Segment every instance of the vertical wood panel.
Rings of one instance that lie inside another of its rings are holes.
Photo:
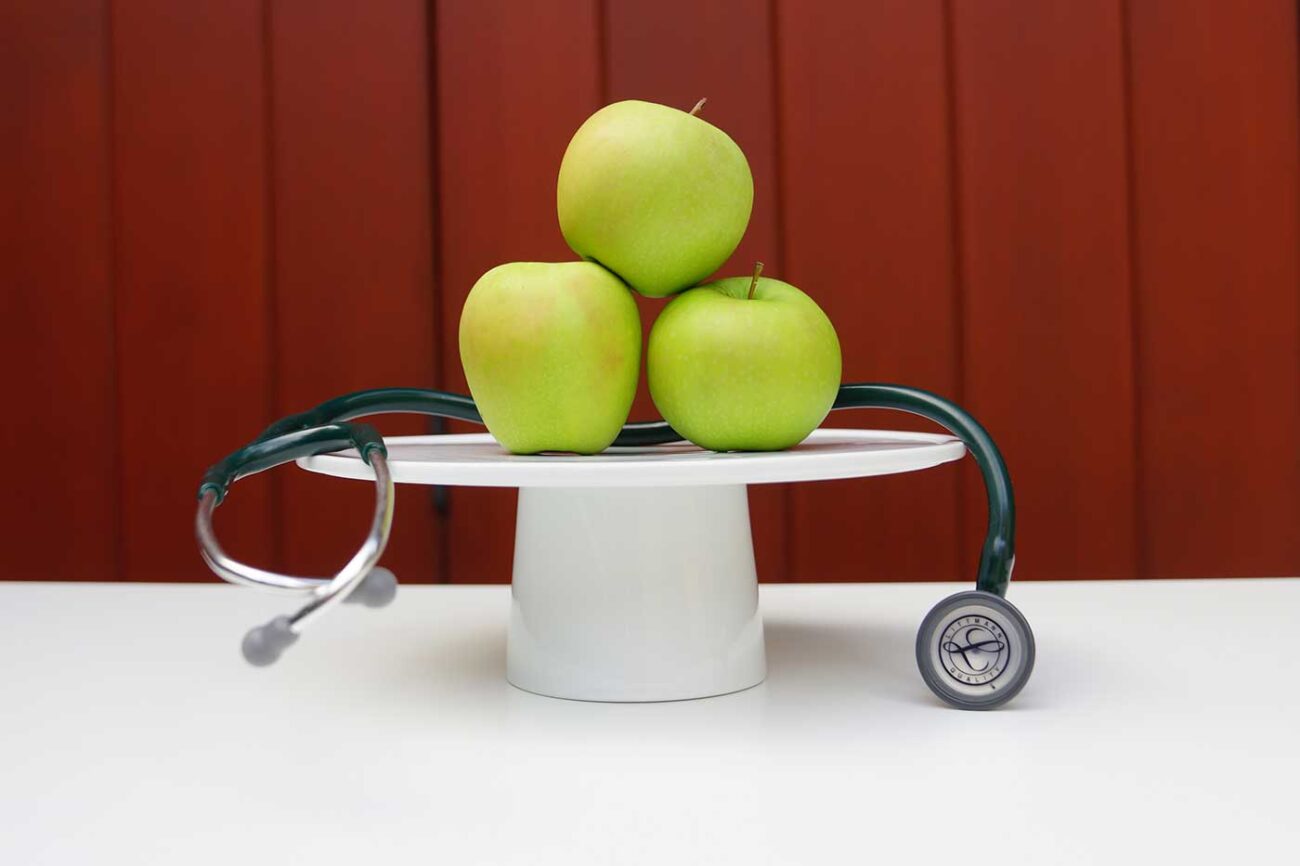
[[[17,410],[3,426],[0,442],[9,458],[6,474],[8,492],[0,506],[0,579],[112,579],[116,578],[116,451],[108,152],[107,12],[100,3],[51,2],[0,5],[0,242],[0,356],[8,399]]]
[[[1296,6],[1291,0],[1080,3],[735,0],[654,4],[637,0],[324,2],[56,2],[0,8],[0,355],[26,411],[2,441],[14,452],[34,437],[56,460],[19,462],[4,512],[3,577],[100,578],[163,579],[211,579],[191,540],[192,493],[204,467],[279,415],[352,388],[404,384],[465,388],[455,338],[461,303],[480,273],[505,260],[571,260],[554,217],[554,178],[569,135],[604,100],[637,97],[684,106],[709,95],[706,114],[744,146],[757,176],[754,221],[728,272],[760,259],[822,302],[844,340],[845,379],[914,383],[962,400],[986,422],[1009,457],[1021,505],[1021,577],[1191,576],[1296,573],[1300,562],[1300,251]],[[977,482],[959,497],[957,468],[757,492],[754,518],[764,579],[969,579],[984,515]],[[286,471],[241,483],[216,521],[233,554],[306,571],[334,567],[360,536],[371,494],[363,485]],[[390,562],[406,581],[441,575],[462,581],[509,580],[514,495],[457,488],[448,521],[439,523],[425,488],[403,487]],[[845,426],[909,426],[899,415],[860,413],[832,418]],[[380,424],[389,433],[424,430],[411,420]],[[641,302],[647,328],[663,303]]]
[[[756,182],[754,207],[747,233],[735,253],[719,271],[721,275],[750,274],[757,259],[765,262],[765,274],[783,276],[778,227],[775,105],[771,18],[767,3],[756,0],[667,0],[655,3],[608,2],[605,20],[606,102],[640,99],[688,109],[703,96],[709,100],[700,115],[728,133],[745,152]],[[763,485],[750,488],[750,505],[759,575],[765,581],[786,579],[786,532],[789,489],[784,485]],[[646,334],[666,302],[641,298],[642,323]],[[645,387],[644,364],[635,417],[658,417]]]
[[[430,184],[428,19],[422,0],[370,4],[292,0],[270,6],[275,302],[279,414],[297,411],[341,393],[364,388],[400,386],[431,387],[435,380],[432,202]],[[287,469],[284,480],[284,549],[292,571],[331,572],[344,563],[364,535],[374,496],[371,487]],[[392,539],[384,560],[405,581],[429,581],[437,571],[438,522],[428,487],[400,485]],[[388,435],[428,432],[423,418],[377,418],[376,425]]]
[[[1141,487],[1148,572],[1159,577],[1290,574],[1300,571],[1300,386],[1300,333],[1297,192],[1296,4],[1287,0],[1263,0],[1246,6],[1201,0],[1170,2],[1146,0],[1129,5],[1138,283],[1140,287],[1140,424],[1143,460]]]
[[[1012,470],[1017,495],[1019,576],[1037,578],[1096,578],[1133,576],[1136,565],[1135,461],[1131,291],[1129,275],[1122,22],[1118,5],[1053,0],[1029,4],[1006,0],[952,4],[964,322],[963,390],[968,407],[994,435]],[[986,510],[982,489],[968,484],[970,524],[982,524]],[[968,546],[980,543],[972,531],[963,542]]]
[[[897,381],[957,397],[955,300],[952,264],[944,13],[940,2],[802,3],[783,0],[778,5],[781,146],[786,273],[823,306],[841,334],[845,381]],[[957,469],[941,468],[919,474],[866,480],[796,485],[793,490],[792,580],[955,579],[976,553],[957,550]],[[909,420],[896,414],[858,413],[833,416],[831,424],[907,428]]]
[[[161,0],[122,0],[113,4],[118,368],[121,423],[122,524],[125,577],[145,580],[212,579],[196,552],[192,528],[193,493],[204,468],[265,424],[272,403],[266,284],[262,5],[252,0],[207,4],[178,4]],[[217,528],[232,553],[265,562],[272,558],[275,534],[266,482],[243,482],[217,517]]]
[[[555,185],[561,157],[573,132],[599,105],[601,76],[597,6],[594,0],[547,2],[441,0],[435,10],[438,122],[442,386],[465,390],[456,337],[461,308],[471,285],[488,269],[506,261],[561,261],[575,258],[560,234],[555,209]],[[458,488],[453,492],[449,521],[449,576],[455,582],[509,582],[511,570],[515,498],[514,491]]]

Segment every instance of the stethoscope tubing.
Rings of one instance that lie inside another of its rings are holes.
[[[311,594],[311,600],[294,614],[253,630],[245,640],[245,656],[255,663],[268,664],[309,624],[334,605],[359,595],[371,607],[387,602],[395,591],[392,574],[376,567],[389,539],[393,510],[393,485],[382,438],[370,425],[348,423],[371,414],[410,413],[483,423],[473,399],[466,395],[419,388],[384,388],[349,393],[273,423],[254,440],[207,469],[199,488],[196,535],[203,558],[217,575],[231,582],[285,592]],[[285,576],[240,562],[225,554],[212,529],[212,515],[236,480],[303,457],[354,447],[375,472],[376,506],[368,534],[357,552],[332,578]],[[966,445],[981,471],[988,501],[988,526],[977,572],[976,589],[1004,597],[1014,565],[1015,507],[1009,471],[993,439],[981,424],[957,404],[925,390],[884,383],[850,383],[841,385],[832,409],[875,408],[897,410],[924,417],[942,426]],[[664,421],[626,423],[613,445],[640,448],[684,439]]]

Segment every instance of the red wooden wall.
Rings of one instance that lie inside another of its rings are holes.
[[[1297,132],[1297,13],[1295,0],[1129,0],[1125,2],[692,0],[381,0],[228,0],[9,0],[0,4],[0,344],[12,409],[2,431],[7,493],[0,502],[0,578],[206,580],[191,537],[192,493],[203,467],[278,416],[350,389],[397,384],[464,389],[454,337],[460,306],[476,276],[503,260],[569,258],[554,219],[554,176],[569,135],[601,103],[635,97],[687,107],[707,95],[706,116],[736,137],[754,168],[757,201],[748,236],[725,270],[746,273],[754,259],[815,295],[838,325],[848,379],[902,381],[952,395],[982,418],[1009,457],[1020,503],[1020,578],[1300,574],[1300,143]],[[761,577],[767,580],[969,579],[984,518],[978,478],[968,465],[891,478],[752,490]],[[241,483],[217,522],[234,553],[297,571],[323,571],[343,558],[362,533],[370,491],[288,469]],[[508,491],[402,489],[389,561],[405,580],[502,581],[509,577],[513,497]],[[862,412],[833,424],[912,426],[906,419]],[[423,420],[381,420],[385,432],[422,432]],[[641,303],[647,329],[662,302]],[[635,414],[653,414],[643,388]]]

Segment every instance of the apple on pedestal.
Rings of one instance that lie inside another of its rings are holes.
[[[627,101],[611,104],[594,113],[574,135],[564,156],[557,183],[557,206],[560,226],[567,243],[578,255],[604,265],[642,295],[662,298],[694,285],[716,271],[737,247],[747,227],[753,203],[753,179],[743,152],[726,133],[695,115],[703,105],[703,99],[691,113],[649,102]]]
[[[675,297],[655,320],[648,342],[647,373],[652,399],[666,421],[678,432],[701,447],[717,451],[775,451],[795,446],[817,427],[832,408],[841,380],[841,353],[836,331],[826,315],[808,295],[783,281],[761,277],[761,262],[752,277],[727,278],[691,289]]]
[[[628,288],[614,275],[593,262],[511,263],[492,268],[475,283],[463,307],[459,329],[460,356],[469,388],[486,426],[502,446],[516,454],[558,451],[592,454],[609,447],[627,419],[635,394],[640,365],[641,329],[637,306]]]

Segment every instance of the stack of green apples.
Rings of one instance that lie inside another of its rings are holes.
[[[609,104],[589,118],[573,136],[560,167],[557,194],[559,224],[565,240],[582,261],[555,263],[516,262],[495,267],[477,281],[464,304],[459,331],[461,359],[469,386],[488,430],[512,453],[567,452],[594,454],[610,446],[627,420],[638,382],[642,330],[631,290],[655,299],[674,296],[656,319],[649,337],[647,372],[651,397],[666,421],[698,447],[720,451],[768,451],[788,448],[802,441],[828,415],[842,375],[840,346],[832,323],[812,299],[794,286],[762,275],[761,263],[751,275],[703,283],[735,250],[747,228],[753,204],[753,178],[744,153],[727,134],[697,115],[704,101],[688,112],[640,100]]]

